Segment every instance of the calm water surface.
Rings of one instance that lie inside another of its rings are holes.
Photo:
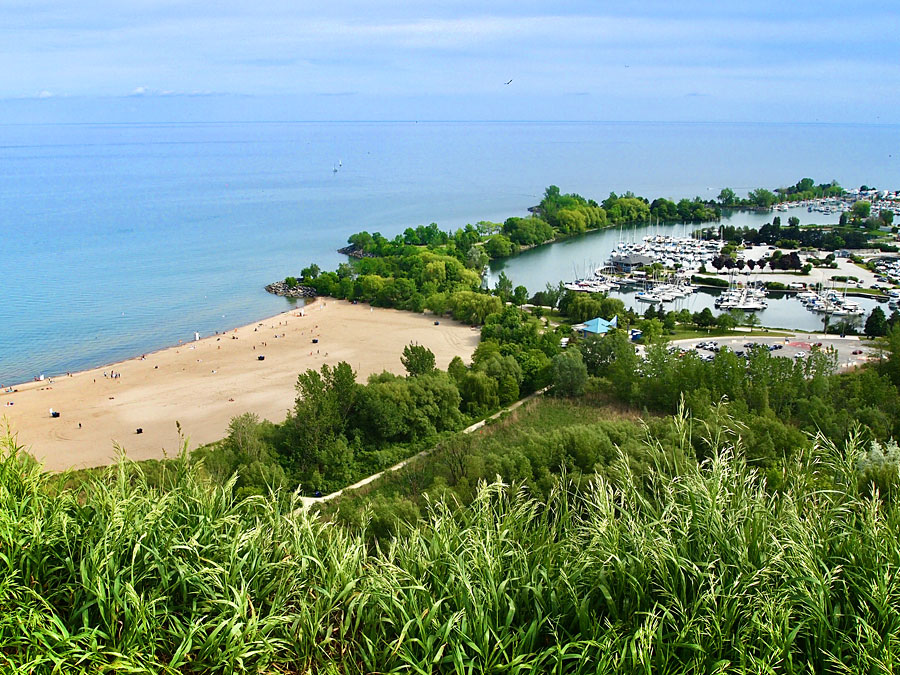
[[[408,227],[435,221],[444,229],[527,213],[549,183],[600,200],[612,191],[673,198],[715,195],[725,185],[739,191],[794,183],[801,177],[900,188],[896,126],[810,125],[483,123],[244,123],[238,124],[104,125],[0,125],[0,384],[99,365],[189,339],[195,330],[205,335],[282,311],[288,302],[265,293],[262,287],[313,262],[330,269],[342,259],[335,251],[353,231],[368,230],[391,236]],[[536,251],[509,263],[508,274],[533,290],[547,280],[571,279],[571,268],[604,260],[611,231]]]

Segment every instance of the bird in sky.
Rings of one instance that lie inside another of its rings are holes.
[[[510,85],[513,80],[511,79],[504,84],[506,85]]]

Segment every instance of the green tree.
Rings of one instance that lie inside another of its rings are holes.
[[[458,389],[467,412],[474,416],[483,415],[499,407],[499,387],[497,381],[483,372],[477,371],[469,371]]]
[[[588,377],[587,368],[580,352],[573,347],[564,351],[553,358],[553,390],[556,395],[572,397],[582,395],[586,385]]]
[[[484,249],[488,256],[494,259],[507,257],[513,254],[513,244],[508,238],[501,234],[497,234],[492,236],[485,242]]]
[[[734,320],[735,326],[739,326],[743,324],[746,320],[746,311],[739,309],[732,309],[728,312]]]
[[[718,200],[722,206],[727,207],[733,206],[736,203],[737,199],[735,192],[730,188],[725,187],[721,190],[718,196]]]
[[[777,196],[772,192],[764,188],[760,188],[750,191],[748,196],[751,202],[758,207],[763,208],[769,208],[775,204],[778,200]]]
[[[716,320],[711,310],[707,307],[701,311],[693,314],[693,322],[699,327],[710,327],[715,325]]]
[[[733,329],[737,324],[734,318],[731,314],[727,313],[722,313],[717,317],[716,324],[719,329],[725,331],[729,331]]]
[[[455,355],[448,366],[447,372],[456,383],[458,387],[468,371],[468,369],[462,359],[458,356]]]
[[[466,267],[481,272],[488,263],[490,259],[483,246],[472,245],[469,249],[466,255]]]
[[[515,287],[512,297],[512,301],[516,306],[520,306],[528,302],[528,292],[525,286],[520,285]]]
[[[401,357],[401,361],[409,376],[414,377],[431,373],[435,371],[435,355],[427,348],[421,345],[415,344],[410,344],[405,346]]]
[[[359,391],[352,368],[344,361],[332,367],[325,363],[319,372],[311,369],[298,375],[296,387],[297,393],[293,414],[287,424],[289,438],[284,454],[290,465],[302,476],[316,472],[321,475],[325,469],[325,452],[344,432]]]
[[[859,221],[867,219],[871,212],[871,203],[865,200],[861,200],[854,203],[851,209],[851,213],[854,219]]]
[[[864,333],[871,338],[880,337],[887,334],[888,326],[887,319],[882,309],[876,306],[872,311],[865,322]]]
[[[507,302],[512,294],[513,288],[512,282],[505,273],[506,272],[501,271],[495,286],[496,293],[503,302]]]
[[[304,280],[310,281],[315,280],[318,276],[320,272],[319,266],[315,264],[311,264],[310,266],[305,268],[301,271],[301,275]]]
[[[889,327],[886,336],[886,350],[887,358],[881,360],[879,367],[880,371],[888,377],[895,386],[900,386],[900,324]]]
[[[640,322],[639,326],[642,332],[641,341],[645,344],[649,344],[659,342],[662,338],[664,331],[664,325],[657,317]]]

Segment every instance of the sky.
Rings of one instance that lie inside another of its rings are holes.
[[[212,2],[173,0],[0,0],[0,121],[259,120],[379,119],[598,120],[899,123],[900,119],[900,2],[797,1],[717,2],[643,0],[639,2],[496,0],[325,0],[216,0]]]

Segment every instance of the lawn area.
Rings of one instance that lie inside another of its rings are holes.
[[[865,288],[851,288],[847,287],[846,291],[848,295],[864,295],[874,297],[888,297],[880,290]]]
[[[722,330],[715,328],[708,330],[676,327],[674,334],[666,335],[663,337],[669,341],[713,337],[727,337],[768,336],[772,337],[787,336],[792,334],[792,332],[773,329],[758,328],[748,331]]]

